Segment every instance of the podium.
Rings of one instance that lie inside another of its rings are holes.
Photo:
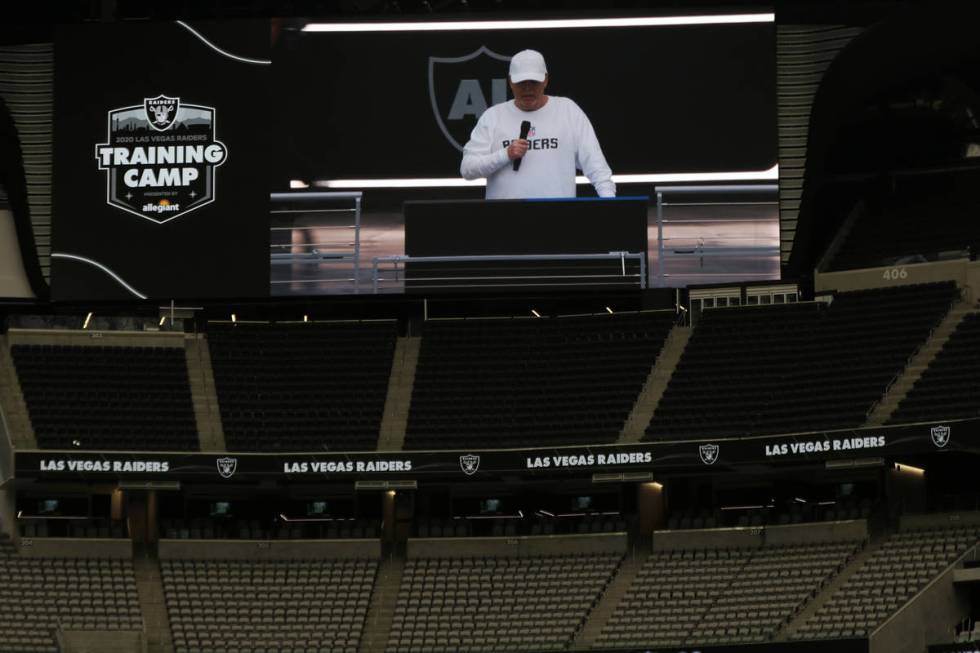
[[[537,290],[545,288],[620,289],[628,287],[646,288],[648,199],[645,195],[613,198],[580,198],[504,200],[413,201],[404,203],[405,233],[405,256],[375,258],[376,283],[384,265],[403,265],[406,292],[450,291],[509,288]]]

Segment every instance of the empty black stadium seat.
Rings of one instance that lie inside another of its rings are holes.
[[[227,447],[237,451],[290,451],[367,450],[375,448],[382,417],[397,333],[394,320],[356,323],[309,323],[280,325],[210,324],[208,330],[209,346]]]
[[[428,321],[424,327],[405,445],[413,449],[460,447],[516,447],[542,444],[610,442],[617,437],[676,318],[672,311],[576,317]]]
[[[69,448],[131,450],[194,450],[198,448],[197,430],[193,410],[184,349],[164,347],[26,345],[12,345],[11,352],[39,446],[43,448]]]
[[[647,430],[647,439],[691,438],[798,432],[861,426],[869,410],[946,313],[959,292],[952,282],[838,293],[829,306],[822,302],[704,310]]]
[[[980,313],[973,313],[966,316],[904,399],[890,419],[890,423],[903,423],[974,417],[980,416],[980,323]]]

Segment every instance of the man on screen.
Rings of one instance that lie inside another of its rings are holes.
[[[580,169],[590,180],[600,197],[615,197],[615,184],[589,119],[573,100],[563,97],[545,95],[549,77],[543,56],[535,50],[523,50],[512,57],[509,72],[509,84],[515,99],[492,106],[482,114],[465,147],[460,169],[463,177],[469,180],[487,177],[486,199],[507,199],[576,197],[575,169]],[[525,139],[520,137],[524,121],[531,123]],[[514,163],[520,159],[519,170],[514,170]]]

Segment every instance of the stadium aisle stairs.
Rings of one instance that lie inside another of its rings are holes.
[[[163,588],[162,578],[158,560],[142,553],[133,557],[133,570],[135,575],[141,612],[143,616],[146,640],[146,653],[173,653],[174,648]]]
[[[615,575],[606,588],[600,599],[589,614],[582,628],[576,635],[569,650],[591,650],[605,625],[632,584],[638,572],[642,567],[651,553],[651,547],[648,545],[635,550],[622,561]]]
[[[185,352],[194,413],[198,431],[200,451],[226,451],[225,439],[221,419],[213,371],[207,342],[202,333],[187,337],[185,341]]]
[[[401,451],[403,448],[421,343],[421,337],[399,337],[396,342],[380,430],[378,445],[378,451]]]
[[[29,416],[28,410],[24,399],[9,348],[9,342],[5,336],[0,336],[0,411],[6,421],[12,445],[16,448],[31,449],[37,449],[37,442]]]
[[[804,608],[799,612],[774,635],[773,641],[789,641],[793,634],[817,612],[852,575],[862,568],[864,564],[882,545],[887,540],[887,536],[879,534],[873,536],[859,553],[853,557],[847,566],[822,588],[820,592],[808,602]]]
[[[977,306],[972,302],[960,297],[926,341],[912,357],[905,368],[891,385],[886,389],[885,393],[869,414],[865,427],[879,426],[887,423],[902,401],[935,358],[966,315],[974,311]]]
[[[668,336],[629,415],[619,436],[618,443],[629,443],[638,442],[643,438],[646,429],[653,417],[681,357],[692,334],[692,327],[675,325]]]
[[[404,555],[389,555],[382,561],[374,587],[367,613],[359,651],[363,653],[384,653],[388,641],[405,565]]]

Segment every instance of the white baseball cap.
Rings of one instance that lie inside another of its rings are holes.
[[[526,49],[514,55],[511,59],[509,73],[510,78],[513,83],[517,83],[528,80],[543,82],[547,75],[547,69],[543,55],[535,50]]]

